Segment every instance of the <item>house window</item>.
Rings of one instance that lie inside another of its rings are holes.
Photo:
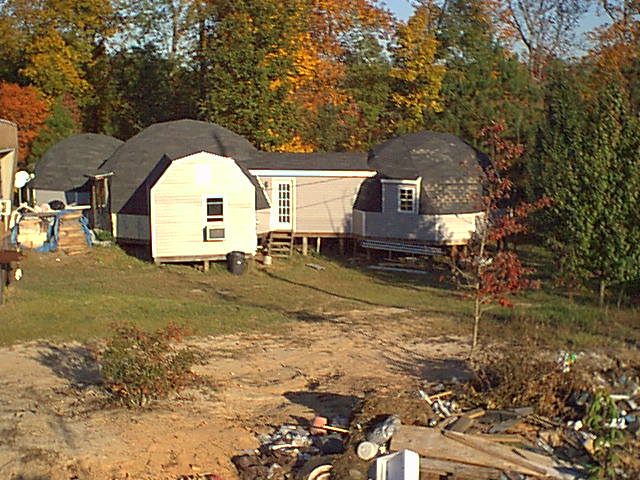
[[[411,186],[411,187],[402,186],[404,187],[399,187],[399,197],[398,210],[401,212],[411,213],[415,213],[416,209],[415,194],[415,187]]]
[[[291,183],[279,183],[278,186],[278,222],[282,224],[287,224],[291,223]]]
[[[206,222],[223,222],[223,197],[206,197]]]

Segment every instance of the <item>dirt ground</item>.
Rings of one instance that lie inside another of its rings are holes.
[[[469,376],[463,360],[467,347],[462,338],[432,337],[413,328],[409,312],[399,309],[350,311],[347,315],[327,315],[326,321],[298,322],[282,334],[234,335],[198,339],[195,343],[211,355],[208,364],[197,368],[204,383],[150,409],[132,410],[104,406],[104,399],[98,385],[99,371],[88,350],[80,344],[53,345],[45,342],[25,344],[0,350],[0,478],[28,480],[114,479],[176,479],[186,475],[213,473],[226,480],[238,478],[230,457],[258,446],[257,436],[285,423],[307,424],[316,414],[331,417],[336,415],[349,416],[355,403],[364,393],[391,385],[415,389],[421,382]]]

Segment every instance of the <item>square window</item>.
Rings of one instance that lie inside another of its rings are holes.
[[[415,213],[415,187],[399,187],[399,203],[398,208],[400,212]]]
[[[224,209],[223,208],[223,197],[208,197],[206,200],[206,222],[222,222],[223,220]]]

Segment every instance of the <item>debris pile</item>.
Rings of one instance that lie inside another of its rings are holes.
[[[35,212],[26,210],[17,213],[12,230],[12,243],[23,248],[35,249],[44,252],[61,250],[70,255],[76,255],[87,251],[92,243],[91,235],[87,218],[83,215],[82,210],[74,209]]]
[[[332,478],[360,480],[375,480],[454,479],[493,479],[497,480],[617,478],[640,479],[640,369],[617,366],[602,370],[602,362],[595,361],[590,369],[576,355],[562,353],[556,359],[523,358],[517,366],[494,357],[477,368],[475,378],[468,383],[424,384],[412,391],[396,391],[392,387],[366,393],[348,426],[316,417],[309,429],[298,426],[284,426],[273,434],[262,438],[261,450],[237,463],[242,479],[294,479],[315,480]],[[304,466],[322,458],[325,466],[311,470]],[[336,442],[335,449],[325,448],[330,437]]]
[[[299,471],[309,460],[327,455],[336,455],[344,452],[343,433],[332,432],[333,429],[344,430],[340,427],[327,425],[325,420],[325,425],[308,428],[294,425],[282,425],[273,434],[259,436],[260,446],[257,450],[246,452],[233,458],[232,460],[238,471],[241,480],[288,480],[297,478],[294,472]],[[343,424],[342,419],[336,419],[333,424]]]
[[[17,243],[18,243],[25,248],[31,249],[41,247],[46,241],[48,237],[52,219],[52,217],[48,216],[29,215],[23,217],[19,223],[19,230],[17,234]]]

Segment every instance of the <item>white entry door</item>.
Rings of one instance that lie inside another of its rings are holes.
[[[271,221],[273,230],[292,231],[294,208],[294,189],[292,180],[274,180],[272,191],[272,208]]]

